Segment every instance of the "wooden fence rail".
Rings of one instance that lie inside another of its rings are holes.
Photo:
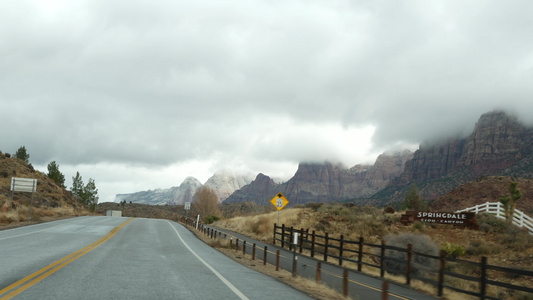
[[[357,271],[361,272],[364,266],[379,269],[381,278],[388,272],[393,274],[398,273],[397,268],[392,268],[393,264],[405,266],[403,274],[395,274],[405,276],[407,286],[411,284],[411,279],[415,279],[434,286],[439,297],[443,295],[444,288],[484,299],[498,299],[486,294],[489,285],[533,294],[533,288],[521,286],[489,279],[486,273],[490,270],[505,273],[506,279],[515,276],[525,276],[533,278],[533,271],[524,270],[488,265],[486,257],[482,257],[481,262],[474,262],[448,257],[445,251],[441,250],[438,256],[412,251],[412,244],[404,248],[387,245],[384,241],[380,244],[365,243],[363,236],[355,241],[345,239],[342,235],[338,238],[332,237],[327,233],[322,235],[312,231],[287,227],[283,223],[280,227],[274,223],[273,244],[291,249],[294,233],[299,233],[298,246],[300,252],[307,250],[309,256],[321,258],[324,262],[328,262],[328,258],[334,259],[341,266],[347,261],[357,266]],[[467,290],[451,285],[452,278],[456,278],[462,281],[474,282],[479,286],[479,290]],[[473,272],[479,276],[473,276],[451,271],[446,267],[451,264],[462,266],[467,266],[478,271]],[[425,266],[415,263],[416,257],[421,257],[432,262]],[[393,252],[404,253],[403,258],[398,258],[398,255],[392,256]],[[414,273],[415,266],[418,271]],[[437,266],[432,268],[431,264]]]

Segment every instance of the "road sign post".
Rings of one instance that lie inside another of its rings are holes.
[[[278,224],[280,223],[279,218],[280,212],[289,202],[285,197],[283,194],[279,193],[270,201],[276,208],[278,211]]]

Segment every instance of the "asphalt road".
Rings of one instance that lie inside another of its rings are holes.
[[[202,242],[181,225],[167,220],[119,218],[115,217],[81,217],[0,231],[0,299],[189,299],[310,299],[308,296],[270,277],[252,270],[235,262]]]

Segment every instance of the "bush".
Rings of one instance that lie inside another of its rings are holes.
[[[407,249],[407,245],[411,243],[413,252],[422,253],[428,255],[438,256],[440,248],[426,235],[422,235],[410,233],[405,233],[397,235],[390,235],[385,238],[386,244],[392,246]],[[386,259],[385,269],[390,273],[396,275],[403,275],[406,271],[406,260],[407,256],[406,252],[393,250],[386,250],[385,256],[392,258],[388,260]],[[427,273],[423,270],[428,268],[433,270],[437,268],[438,264],[438,260],[414,254],[411,269],[413,275],[423,276]]]
[[[218,216],[210,215],[208,216],[207,216],[205,220],[206,224],[211,224],[221,219]]]
[[[447,254],[448,256],[456,258],[455,257],[461,256],[465,254],[465,248],[460,245],[452,244],[448,242],[447,241],[445,245],[441,247],[441,250],[444,250]]]
[[[484,213],[480,214],[476,214],[476,220],[478,224],[481,224],[479,228],[486,232],[490,232],[501,233],[506,231],[508,226],[507,222],[505,220],[497,218],[495,215]],[[483,226],[483,228],[480,227]]]

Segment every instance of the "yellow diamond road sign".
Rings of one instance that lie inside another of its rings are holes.
[[[280,193],[270,201],[276,207],[279,212],[281,210],[290,202]]]

